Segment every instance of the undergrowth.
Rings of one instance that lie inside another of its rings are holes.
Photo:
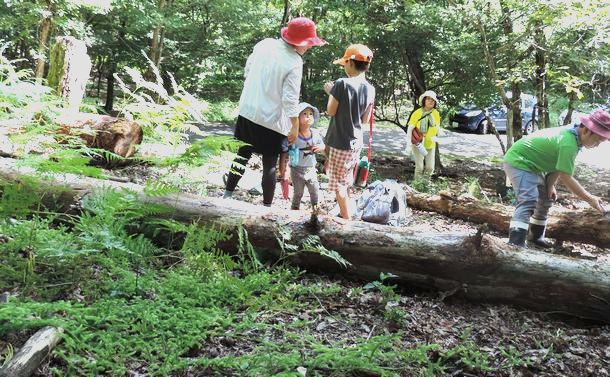
[[[298,241],[286,228],[278,227],[275,236],[281,260],[272,265],[260,259],[244,228],[230,229],[173,221],[171,211],[159,205],[143,205],[139,194],[118,190],[95,190],[73,205],[66,206],[67,190],[55,189],[45,180],[49,173],[68,173],[101,176],[100,171],[88,164],[88,158],[99,152],[83,148],[75,151],[55,146],[47,155],[22,159],[39,172],[33,177],[22,177],[18,182],[0,181],[0,291],[9,301],[0,305],[0,362],[7,363],[29,335],[47,324],[64,328],[62,339],[41,371],[46,376],[177,376],[198,375],[227,376],[296,376],[410,375],[433,376],[457,369],[484,373],[495,368],[467,335],[456,347],[444,348],[436,344],[406,344],[403,331],[378,331],[354,337],[349,334],[324,333],[321,320],[357,327],[357,323],[341,310],[325,309],[330,303],[341,300],[345,290],[338,284],[303,280],[303,272],[281,262],[301,253],[317,253],[343,268],[350,266],[339,254],[324,247],[317,236]],[[0,61],[0,107],[0,117],[18,120],[23,140],[53,126],[52,118],[58,104],[43,91],[21,99],[11,92],[28,74],[11,71],[11,62]],[[150,118],[144,129],[154,138],[171,131],[184,132],[180,124],[192,110],[189,96],[177,87],[178,97],[160,95],[166,107],[153,106],[154,96],[137,91],[143,88],[159,92],[161,83],[147,83],[133,72],[140,89],[126,90],[141,107],[129,105],[129,113]],[[355,302],[365,295],[381,295],[380,307],[372,307],[370,315],[384,322],[406,325],[410,315],[397,305],[398,296],[393,285],[386,285],[389,274],[353,293]],[[236,146],[227,139],[205,139],[189,148],[184,155],[163,161],[166,167],[187,166],[200,167],[202,162]],[[167,180],[162,179],[149,182],[143,193],[151,197],[178,192]],[[512,368],[521,365],[519,351],[509,347],[504,353]],[[238,247],[235,253],[226,253],[219,245],[230,241]],[[42,104],[34,109],[27,106],[36,101]]]

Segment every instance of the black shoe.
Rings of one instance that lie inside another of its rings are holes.
[[[521,247],[525,247],[525,242],[527,234],[527,230],[526,229],[516,228],[511,228],[509,231],[509,236],[508,243],[511,244]]]
[[[544,237],[545,233],[546,226],[544,225],[530,224],[528,238],[528,242],[538,247],[545,248],[550,248],[554,246],[553,242],[549,240]]]

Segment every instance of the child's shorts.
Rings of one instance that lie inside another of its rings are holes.
[[[337,191],[344,188],[345,190],[353,185],[353,169],[359,160],[361,148],[349,150],[342,150],[327,146],[327,155],[328,163],[326,172],[329,179],[328,191]]]

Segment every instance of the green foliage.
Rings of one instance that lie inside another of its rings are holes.
[[[292,232],[288,227],[278,226],[276,229],[276,236],[280,249],[280,257],[277,262],[283,261],[300,253],[315,253],[331,259],[345,269],[352,264],[345,259],[336,251],[327,249],[324,245],[321,244],[319,236],[315,235],[309,235],[297,245],[289,243],[292,238]]]
[[[58,149],[50,154],[48,157],[44,156],[31,156],[22,162],[40,171],[51,173],[70,173],[83,175],[98,178],[102,177],[103,173],[101,169],[89,165],[91,158],[87,157],[83,154],[83,150],[73,149]]]
[[[208,107],[204,114],[207,120],[211,122],[216,122],[228,124],[233,124],[237,117],[237,110],[238,104],[234,102],[227,100],[222,101],[209,103]]]
[[[397,286],[395,284],[391,285],[386,285],[386,280],[396,278],[397,276],[391,273],[385,273],[381,272],[378,280],[368,283],[362,288],[365,290],[374,290],[378,291],[381,295],[383,299],[382,303],[386,304],[391,301],[395,301],[399,297],[395,290],[396,290]]]
[[[465,182],[463,185],[463,191],[472,196],[478,199],[480,199],[482,195],[482,192],[478,177],[465,177]]]
[[[147,56],[143,54],[156,79],[155,83],[146,79],[139,70],[128,67],[124,68],[133,84],[133,88],[122,80],[117,74],[116,79],[126,97],[123,102],[121,112],[128,117],[132,116],[143,128],[145,141],[160,141],[165,143],[178,144],[189,136],[185,133],[201,134],[201,131],[194,125],[186,122],[192,120],[199,122],[203,121],[203,113],[207,107],[207,103],[198,100],[177,84],[173,77],[169,75],[171,80],[172,94],[164,87],[160,72]]]
[[[436,194],[442,191],[448,190],[449,187],[449,183],[447,179],[443,177],[438,177],[436,180],[432,180],[426,177],[422,177],[415,180],[411,183],[411,186],[418,191],[423,193]]]

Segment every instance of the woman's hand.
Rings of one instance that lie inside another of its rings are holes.
[[[327,95],[330,95],[331,90],[334,85],[334,82],[330,81],[328,82],[326,82],[323,87],[324,91]]]

